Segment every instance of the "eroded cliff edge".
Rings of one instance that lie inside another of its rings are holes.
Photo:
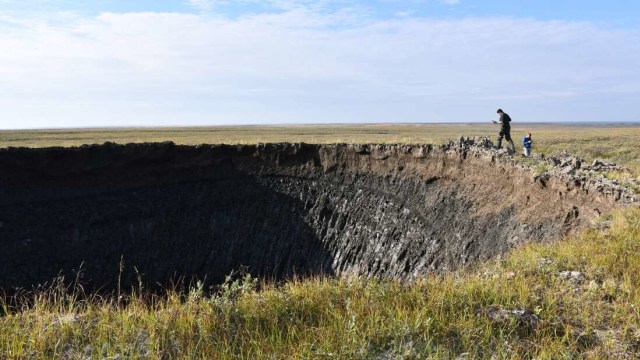
[[[175,280],[199,278],[216,283],[232,270],[245,265],[253,275],[282,278],[297,274],[361,274],[408,279],[436,271],[443,271],[494,257],[525,241],[546,241],[588,225],[618,204],[635,202],[632,192],[609,182],[557,171],[540,175],[492,148],[486,140],[463,139],[444,145],[321,145],[295,144],[178,146],[171,143],[85,146],[76,148],[20,149],[0,149],[0,288],[31,287],[63,273],[69,276],[82,267],[83,281],[91,287],[112,287],[118,278],[121,262],[126,266],[121,278],[124,287],[136,282],[134,267],[148,285],[166,285]]]

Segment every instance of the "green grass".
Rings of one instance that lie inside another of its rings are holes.
[[[450,358],[466,352],[470,358],[537,358],[541,359],[635,357],[640,345],[640,208],[633,208],[614,213],[610,232],[592,231],[551,244],[532,244],[518,249],[502,260],[447,275],[434,275],[408,284],[389,280],[317,278],[280,283],[258,283],[250,277],[229,282],[209,296],[197,285],[187,293],[172,292],[162,297],[136,292],[124,299],[92,297],[85,299],[61,285],[23,297],[15,307],[1,305],[10,314],[0,317],[0,358],[81,358],[85,356],[121,358],[289,358],[338,359],[387,357],[414,358]],[[515,319],[493,320],[484,314],[491,309],[530,309],[540,320],[536,323],[522,323]],[[562,278],[557,273],[566,270],[582,272],[587,279],[578,284]]]

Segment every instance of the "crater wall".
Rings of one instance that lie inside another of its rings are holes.
[[[471,139],[441,146],[419,145],[319,145],[297,144],[177,146],[171,143],[85,146],[77,148],[0,149],[0,287],[6,291],[19,287],[30,288],[63,273],[68,279],[82,268],[82,281],[90,288],[112,289],[119,276],[125,287],[135,283],[138,274],[148,286],[168,286],[172,281],[202,279],[212,283],[221,281],[228,272],[243,266],[256,276],[280,279],[296,275],[320,274],[343,275],[358,274],[409,279],[482,261],[504,253],[515,246],[528,241],[546,241],[588,225],[623,199],[622,191],[573,176],[553,175],[536,176],[529,168],[515,164],[509,157]]]

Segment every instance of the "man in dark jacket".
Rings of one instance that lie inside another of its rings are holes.
[[[504,113],[502,109],[498,109],[497,112],[500,116],[499,121],[493,121],[493,123],[502,125],[498,136],[497,147],[501,149],[502,139],[505,138],[510,144],[512,149],[512,153],[515,153],[515,145],[512,140],[510,133],[510,125],[511,119],[508,114]]]

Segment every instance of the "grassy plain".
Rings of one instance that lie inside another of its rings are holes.
[[[78,146],[85,144],[99,144],[109,141],[119,143],[172,141],[178,144],[192,145],[205,143],[242,144],[277,142],[336,143],[427,143],[436,144],[466,136],[489,136],[495,140],[498,125],[488,124],[406,124],[395,125],[381,124],[379,125],[316,125],[282,126],[220,126],[216,127],[88,129],[42,130],[10,130],[0,131],[0,148],[13,146],[20,147]],[[637,144],[640,137],[640,125],[567,125],[545,124],[523,124],[513,123],[512,134],[516,145],[520,145],[520,139],[528,132],[532,132],[535,142],[535,152],[551,155],[565,151],[591,160],[595,158],[604,158],[632,168],[636,173],[640,173],[640,148]]]
[[[171,292],[158,298],[138,288],[124,298],[88,296],[79,288],[67,288],[61,284],[14,299],[0,299],[0,358],[107,358],[116,359],[143,358],[352,359],[488,358],[589,359],[640,357],[640,208],[628,208],[602,220],[612,222],[609,230],[592,230],[549,244],[531,244],[518,249],[501,259],[446,275],[432,275],[410,284],[389,280],[317,278],[280,283],[261,283],[248,277],[233,279],[209,292],[195,284],[189,292]],[[404,126],[293,127],[117,130],[30,132],[0,132],[0,146],[69,146],[87,143],[173,140],[177,143],[243,143],[280,141],[341,142],[436,143],[464,136],[493,135],[496,129],[486,125]],[[513,127],[514,139],[531,129],[539,152],[551,153],[566,151],[589,159],[601,156],[640,171],[639,127],[594,127],[535,125]],[[581,276],[563,276],[564,271],[580,272]],[[525,318],[517,316],[518,310],[527,310]]]

